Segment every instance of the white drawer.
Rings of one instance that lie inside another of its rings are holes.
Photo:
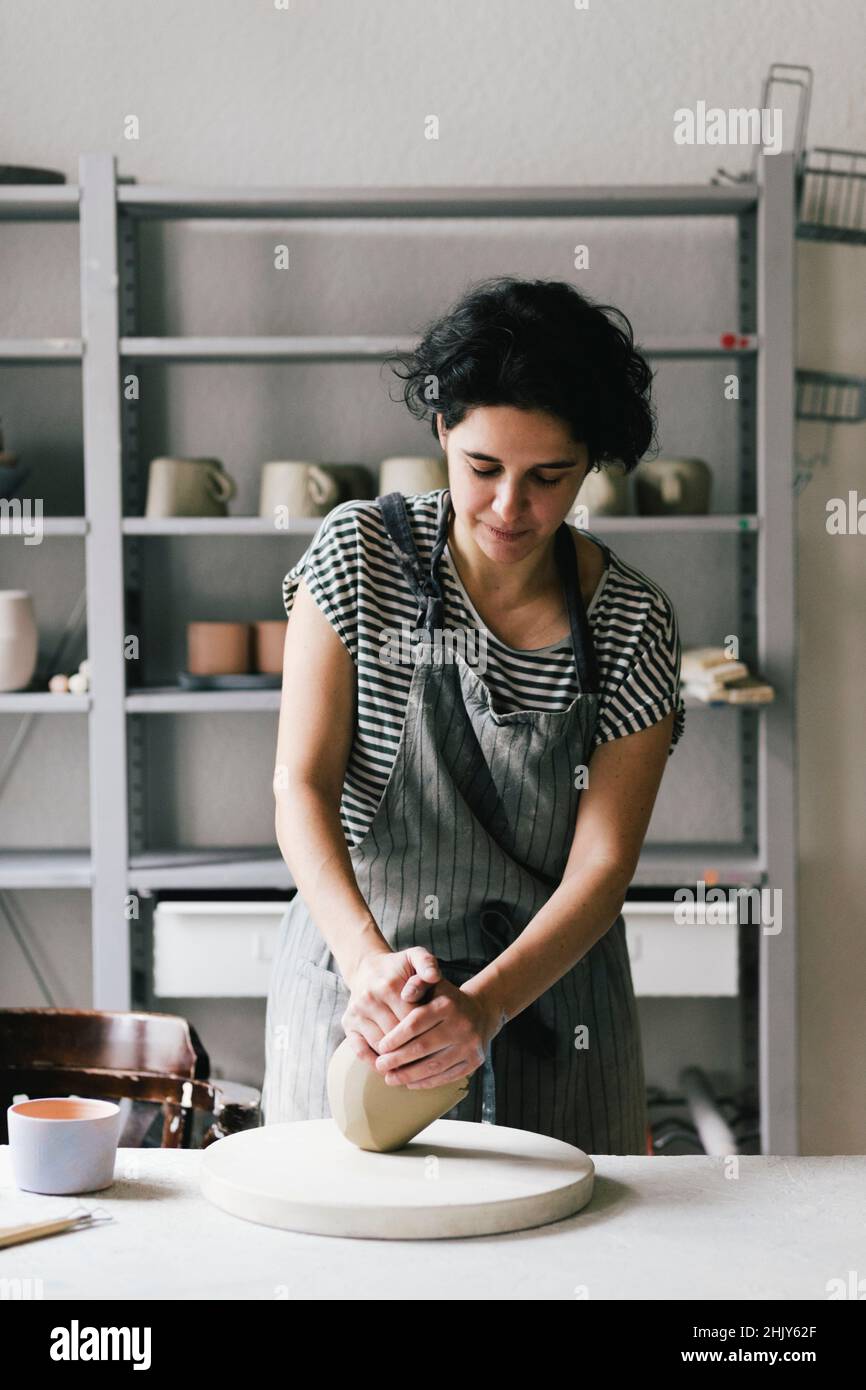
[[[738,945],[737,904],[730,904],[730,920],[722,924],[680,923],[674,919],[674,909],[683,906],[666,901],[626,903],[623,907],[631,969],[635,992],[637,996],[736,996],[738,992]]]
[[[266,996],[279,929],[287,904],[278,902],[161,901],[154,910],[154,993],[161,997],[255,997]]]

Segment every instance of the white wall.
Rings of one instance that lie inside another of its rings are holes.
[[[862,70],[866,20],[859,0],[818,7],[797,1],[593,0],[585,12],[568,2],[414,0],[254,3],[99,0],[61,6],[47,0],[9,1],[0,8],[0,160],[59,168],[75,183],[81,151],[110,150],[122,174],[152,183],[367,185],[707,182],[718,167],[745,169],[750,151],[673,143],[673,112],[683,105],[755,106],[772,61],[810,63],[816,75],[808,144],[866,149]],[[866,1148],[863,910],[865,541],[825,533],[825,500],[864,486],[862,426],[835,433],[832,465],[813,480],[800,500],[801,1090],[803,1153],[854,1152]],[[292,224],[295,274],[275,288],[272,254],[278,228],[201,225],[146,229],[142,332],[410,332],[472,279],[496,271],[571,277],[571,230],[540,222],[507,227],[344,224],[326,232]],[[259,464],[272,456],[374,461],[388,453],[426,449],[430,437],[390,400],[377,368],[259,367],[149,369],[142,419],[144,459],[161,452],[217,453],[241,482],[238,511],[253,511]],[[592,223],[592,268],[580,283],[589,293],[622,306],[641,335],[707,330],[732,313],[729,229],[720,222],[688,225]],[[235,843],[262,843],[273,833],[270,776],[276,723],[258,717],[161,734],[153,765],[157,789],[179,763],[188,792],[166,796],[164,830],[192,843],[212,843],[230,816]],[[87,751],[84,721],[38,721],[0,804],[0,831],[5,845],[87,844]],[[81,420],[75,368],[0,370],[0,410],[9,446],[31,460],[52,512],[81,512]],[[0,228],[0,332],[7,336],[78,333],[77,248],[72,227]],[[864,248],[799,244],[799,365],[863,373]],[[280,617],[279,578],[303,548],[267,541],[251,571],[245,547],[228,543],[225,571],[190,550],[169,547],[149,571],[149,604],[159,614],[166,585],[178,584],[189,618],[241,611]],[[12,894],[17,921],[26,920],[57,1004],[88,1005],[88,895]],[[659,373],[662,450],[699,452],[713,463],[721,490],[736,438],[725,412],[710,406],[703,368]],[[56,641],[84,579],[79,541],[54,541],[41,554],[0,551],[0,584],[33,588],[44,652]],[[681,609],[684,642],[696,642],[732,601],[713,578],[727,553],[723,543],[667,560],[649,544],[623,552],[665,585]],[[220,1073],[255,1083],[260,1078],[262,1013],[227,1007],[171,1001],[198,1026]],[[679,833],[683,797],[728,756],[725,725],[695,714],[667,775],[652,830],[658,839]],[[5,922],[0,920],[0,1004],[46,1002]],[[703,1060],[722,1077],[732,1019],[709,1018],[703,1035],[690,1012],[685,1060]],[[152,661],[175,664],[182,627],[161,629]],[[672,1082],[676,1073],[659,1043],[653,1081]],[[727,834],[736,810],[723,802],[712,825]],[[0,757],[17,723],[1,717]],[[425,118],[439,117],[439,140],[425,139]],[[139,139],[123,136],[129,115],[139,118]]]

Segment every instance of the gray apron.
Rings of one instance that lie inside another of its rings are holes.
[[[398,751],[381,801],[363,841],[349,850],[359,889],[386,940],[395,952],[421,944],[436,956],[444,976],[458,986],[480,971],[523,930],[560,884],[572,843],[580,795],[575,776],[589,762],[599,703],[598,668],[580,588],[574,543],[565,521],[555,536],[555,556],[568,608],[579,692],[566,710],[496,712],[488,686],[458,652],[435,638],[443,626],[443,596],[438,575],[452,505],[446,489],[429,571],[421,567],[402,493],[377,498],[399,564],[420,605],[421,648],[412,677]],[[500,1030],[470,1081],[469,1091],[447,1118],[498,1123],[560,1138],[592,1153],[646,1153],[648,1125],[642,1047],[622,914],[599,941],[547,991]],[[340,1021],[351,995],[301,895],[296,893],[282,920],[267,1005],[266,1062],[262,1104],[264,1124],[330,1116],[325,1079],[330,1058],[345,1035]]]

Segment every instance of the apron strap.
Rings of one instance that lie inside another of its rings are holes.
[[[417,623],[430,633],[444,626],[444,599],[438,577],[438,564],[447,540],[448,513],[444,512],[440,529],[435,542],[429,571],[424,570],[417,549],[407,511],[404,494],[398,490],[376,498],[380,509],[392,549],[405,576],[420,605]]]
[[[556,558],[565,594],[580,689],[582,693],[599,693],[600,677],[595,651],[580,587],[579,571],[575,545],[567,524],[564,520],[555,536]]]

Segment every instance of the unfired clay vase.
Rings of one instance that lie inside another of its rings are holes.
[[[588,472],[578,492],[576,506],[586,506],[591,516],[619,516],[631,514],[630,477],[620,463],[602,464],[599,470]]]
[[[638,513],[644,515],[691,515],[706,514],[709,510],[712,479],[711,470],[703,459],[671,457],[645,461],[638,466],[635,477],[636,496]]]
[[[151,517],[194,516],[227,516],[227,502],[236,492],[236,482],[224,469],[220,460],[215,458],[158,457],[152,460],[149,469],[145,516]]]
[[[305,517],[326,515],[339,500],[340,490],[338,482],[326,469],[316,462],[279,460],[267,462],[262,467],[259,510],[260,515],[273,520],[277,508],[284,508],[290,516]]]
[[[288,620],[260,620],[252,624],[252,664],[255,671],[270,674],[278,674],[282,673],[284,649]]]
[[[468,1093],[470,1078],[465,1077],[439,1087],[413,1090],[403,1085],[389,1084],[370,1064],[357,1057],[345,1038],[331,1058],[327,1076],[328,1099],[334,1120],[343,1135],[360,1148],[377,1152],[389,1152],[403,1147],[414,1137],[457,1104]]]
[[[38,653],[38,634],[34,616],[31,595],[27,590],[0,590],[0,691],[7,692],[24,690],[29,684],[36,669]]]
[[[250,625],[246,623],[228,622],[192,622],[187,624],[187,671],[193,675],[215,675],[248,673],[250,669]]]
[[[406,456],[385,458],[380,465],[379,484],[379,495],[383,496],[392,491],[399,491],[408,496],[446,487],[449,482],[446,457]]]

